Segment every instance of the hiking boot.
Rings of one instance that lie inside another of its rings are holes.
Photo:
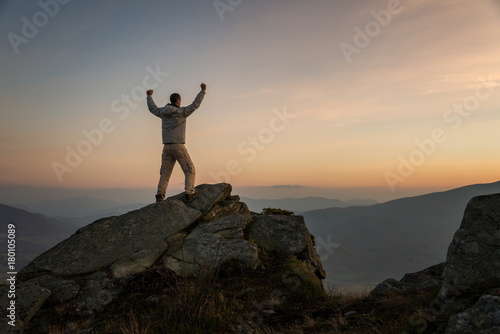
[[[200,193],[196,191],[195,192],[195,193],[190,194],[186,194],[186,198],[188,203],[192,202],[195,199],[200,197]]]
[[[164,200],[164,195],[160,194],[158,194],[154,197],[156,198],[156,203],[158,203]]]

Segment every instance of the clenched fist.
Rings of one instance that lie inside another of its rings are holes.
[[[149,90],[146,92],[148,96],[152,96],[153,94],[153,90]]]
[[[201,86],[202,91],[204,91],[205,93],[207,85],[204,83],[202,83]]]

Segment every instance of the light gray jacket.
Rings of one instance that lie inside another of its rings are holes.
[[[168,104],[162,108],[158,108],[152,98],[152,96],[147,96],[147,103],[149,111],[156,116],[162,118],[162,136],[163,144],[178,143],[184,144],[185,140],[186,118],[192,114],[201,104],[206,93],[201,90],[192,104],[185,107],[178,107],[172,104]]]

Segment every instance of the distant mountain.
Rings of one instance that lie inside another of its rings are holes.
[[[76,197],[60,200],[42,201],[33,203],[19,204],[12,204],[11,206],[31,212],[36,212],[52,218],[56,218],[65,222],[72,221],[77,225],[81,226],[103,217],[118,215],[140,208],[147,204],[141,203],[124,205],[119,202],[88,196]]]
[[[472,185],[448,191],[400,199],[380,204],[368,206],[340,208],[333,208],[304,212],[303,215],[310,230],[316,237],[316,244],[329,280],[336,282],[371,282],[378,281],[391,277],[398,279],[407,272],[413,272],[444,261],[449,243],[460,224],[466,205],[472,197],[500,192],[500,182],[489,184]]]
[[[68,217],[81,217],[93,215],[100,211],[104,211],[114,207],[120,206],[121,204],[117,202],[109,200],[105,200],[88,196],[81,197],[76,197],[59,200],[43,201],[32,203],[28,203],[20,205],[11,205],[13,206],[28,210],[32,212],[38,212],[51,217],[57,216]]]
[[[60,220],[77,226],[82,227],[98,219],[105,217],[115,216],[123,214],[143,207],[149,204],[137,203],[139,204],[133,204],[123,205],[116,207],[111,208],[104,210],[98,210],[92,215],[81,217],[74,217],[76,216],[67,217],[55,216],[54,219]]]
[[[1,231],[0,238],[0,244],[6,244],[7,240],[7,232],[9,224],[15,224],[16,256],[16,269],[21,269],[35,257],[42,253],[69,236],[76,231],[77,227],[69,224],[65,224],[59,221],[50,219],[40,214],[34,214],[24,210],[1,204],[0,205],[0,227]],[[0,273],[4,274],[7,272],[6,267],[6,247],[5,245],[0,253]]]
[[[378,203],[374,200],[370,200],[356,199],[348,201],[343,201],[336,199],[330,199],[322,197],[291,198],[275,199],[255,199],[243,197],[240,199],[246,203],[250,210],[256,212],[261,212],[263,208],[267,208],[269,207],[282,209],[292,211],[296,213],[313,210],[335,207],[344,208],[344,207],[364,205],[372,205]]]

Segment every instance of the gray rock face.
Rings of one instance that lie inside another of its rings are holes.
[[[108,278],[106,274],[102,272],[96,272],[88,277],[88,279],[83,289],[83,291],[80,297],[80,302],[84,305],[91,308],[98,310],[102,309],[102,307],[110,303],[121,291],[121,289],[113,286],[112,281]]]
[[[69,276],[89,273],[109,266],[115,262],[123,259],[144,249],[158,248],[166,250],[168,246],[164,240],[171,235],[193,223],[201,215],[199,211],[188,207],[180,201],[169,199],[157,204],[153,204],[139,210],[133,211],[121,216],[101,219],[79,230],[73,235],[33,260],[29,265],[21,270],[19,274],[20,278],[36,273],[45,272],[55,275]]]
[[[236,260],[240,261],[248,266],[253,267],[257,260],[258,256],[258,251],[256,245],[246,240],[236,239],[227,239],[216,233],[204,233],[199,235],[185,240],[184,246],[172,254],[166,257],[165,262],[166,267],[181,275],[190,276],[202,270],[211,270],[218,267],[224,262],[228,260]],[[183,266],[185,262],[188,266]]]
[[[120,260],[112,264],[110,268],[114,277],[119,278],[124,277],[141,272],[152,266],[156,260],[167,250],[169,245],[168,240],[164,243],[160,242],[160,243],[151,247],[143,249]]]
[[[489,289],[500,286],[500,194],[492,195],[475,197],[468,204],[459,230],[456,232],[448,250],[446,263],[443,274],[443,284],[437,299],[438,304],[442,305],[442,311],[461,311],[470,306],[476,299],[469,297],[472,289],[476,295],[482,291],[486,292]]]
[[[0,304],[2,305],[1,318],[0,324],[2,329],[10,333],[23,332],[29,325],[31,318],[40,310],[44,303],[50,296],[51,292],[47,289],[44,288],[33,282],[17,282],[15,292],[15,298],[8,298],[9,287],[7,286],[0,288]],[[14,301],[14,313],[7,309],[11,305],[11,301]],[[14,326],[7,323],[14,319]],[[14,314],[14,318],[9,318],[8,316]]]
[[[249,238],[253,240],[257,245],[268,251],[279,250],[286,254],[295,255],[306,249],[310,238],[309,232],[307,230],[303,217],[299,216],[265,215],[255,217],[249,231]]]
[[[500,297],[496,296],[485,295],[481,297],[479,301],[470,308],[461,313],[455,315],[450,318],[448,325],[445,331],[445,334],[495,334],[500,333]]]
[[[258,256],[258,251],[256,245],[244,239],[245,235],[244,230],[252,221],[252,217],[248,215],[237,214],[223,217],[214,221],[201,223],[188,235],[178,243],[178,247],[173,247],[163,259],[165,266],[180,275],[184,275],[188,276],[196,274],[201,269],[205,270],[215,268],[225,261],[230,260],[237,260],[251,267],[256,264]]]
[[[49,275],[43,275],[30,280],[25,283],[31,282],[50,291],[51,295],[47,301],[47,303],[54,304],[62,303],[72,299],[77,296],[77,295],[80,290],[80,286],[72,280],[65,280]]]
[[[257,245],[268,251],[278,250],[289,255],[294,255],[301,259],[306,261],[315,272],[316,276],[321,279],[325,278],[326,274],[322,267],[321,261],[312,243],[312,239],[302,216],[264,215],[255,216],[255,217],[249,229],[249,239]]]

